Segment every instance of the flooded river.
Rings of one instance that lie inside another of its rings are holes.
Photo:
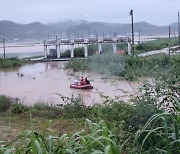
[[[99,93],[101,93],[106,96],[110,96],[112,98],[117,97],[115,96],[121,97],[126,102],[129,98],[129,94],[134,94],[138,86],[138,82],[133,82],[129,83],[124,80],[118,80],[112,77],[111,78],[103,77],[99,75],[87,73],[75,73],[68,70],[64,70],[64,62],[46,62],[42,63],[28,64],[19,68],[13,69],[6,69],[0,70],[0,94],[4,94],[11,97],[20,99],[22,103],[26,104],[30,106],[38,102],[42,102],[50,104],[50,103],[57,104],[62,104],[63,102],[61,98],[58,94],[68,97],[72,97],[72,96],[76,97],[80,95],[84,101],[86,105],[92,105],[96,103],[102,103],[102,98]],[[88,77],[94,87],[93,89],[86,89],[80,90],[76,89],[72,89],[68,86],[75,80],[79,79],[81,76]]]

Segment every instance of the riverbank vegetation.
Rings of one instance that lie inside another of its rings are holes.
[[[21,60],[17,58],[5,58],[7,59],[0,58],[0,68],[8,68],[12,67],[21,66],[23,65],[23,60]]]
[[[179,146],[180,148],[180,101],[179,86],[180,80],[178,72],[165,76],[160,75],[157,81],[152,86],[148,83],[143,83],[138,93],[132,97],[130,101],[126,103],[119,99],[111,99],[110,97],[102,95],[104,101],[100,104],[97,104],[93,106],[85,106],[82,101],[81,97],[73,98],[68,98],[58,94],[62,100],[67,103],[65,105],[59,104],[56,106],[51,105],[49,106],[40,102],[31,107],[20,104],[18,99],[14,99],[1,95],[0,100],[1,109],[0,114],[1,132],[0,153],[10,152],[15,153],[105,153],[109,154],[122,153],[161,153],[178,154],[180,151]]]
[[[79,48],[75,48],[74,51],[74,57],[84,57],[84,48],[82,47],[77,47]],[[71,53],[70,49],[65,50],[67,51],[62,52],[60,56],[62,57],[60,58],[70,58],[71,57]]]
[[[169,39],[167,38],[158,38],[157,40],[145,42],[146,43],[141,43],[137,45],[135,45],[135,54],[143,53],[146,52],[155,50],[159,50],[165,48],[167,48],[169,45]],[[172,46],[176,46],[180,43],[178,43],[178,38],[171,38],[170,43],[171,48]]]
[[[69,68],[74,70],[75,71],[91,71],[96,72],[102,74],[110,75],[114,75],[130,80],[138,79],[140,77],[155,77],[159,75],[160,74],[165,74],[171,72],[177,72],[177,70],[180,70],[180,57],[179,55],[170,57],[164,54],[146,57],[139,57],[125,56],[121,56],[113,54],[104,54],[102,55],[89,57],[87,60],[78,59],[70,61],[66,64],[65,68]]]

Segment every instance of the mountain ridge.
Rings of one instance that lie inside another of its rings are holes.
[[[47,24],[43,24],[39,22],[34,22],[26,24],[21,24],[6,20],[2,20],[1,22],[0,20],[0,38],[4,37],[8,39],[47,39],[47,37],[55,37],[55,35],[63,37],[78,37],[87,36],[91,34],[92,35],[111,36],[119,34],[120,35],[129,35],[130,37],[131,29],[131,24],[127,23],[118,23],[96,22],[91,22],[84,20],[67,20],[55,23]],[[142,21],[143,22],[138,22],[134,23],[134,32],[137,33],[141,32],[141,35],[157,35],[164,34],[162,35],[168,34],[168,28],[169,26],[173,27],[174,30],[177,31],[178,24],[177,23],[173,23],[169,25],[163,26],[158,26]]]

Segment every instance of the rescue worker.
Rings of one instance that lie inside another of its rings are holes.
[[[80,80],[80,85],[85,85],[86,84],[84,78],[82,76]]]
[[[85,82],[87,85],[90,84],[90,81],[86,78],[85,77]]]

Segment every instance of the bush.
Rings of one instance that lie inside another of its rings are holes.
[[[31,111],[33,115],[39,117],[51,118],[60,117],[58,116],[62,115],[61,109],[60,111],[58,108],[57,108],[51,105],[52,106],[50,106],[44,102],[39,102],[35,104],[33,105],[35,106],[33,106]]]
[[[60,53],[60,57],[63,58],[67,58],[71,57],[71,51],[69,49],[65,51]]]
[[[151,77],[155,77],[160,75],[161,74],[165,74],[171,70],[173,72],[175,72],[179,69],[175,68],[180,64],[180,56],[172,56],[170,57],[164,54],[160,54],[160,55],[145,57],[136,57],[126,56],[125,59],[125,71],[124,75],[127,80],[132,80],[142,76]]]
[[[4,59],[0,58],[0,68],[7,68],[11,67],[22,66],[23,63],[24,62],[16,58],[8,58]]]
[[[93,44],[89,45],[88,46],[88,56],[92,56],[97,53],[95,52],[98,51],[98,46],[96,45],[91,45]]]
[[[43,110],[50,109],[50,107],[46,104],[43,102],[39,102],[33,105],[33,109],[39,110]]]
[[[180,136],[179,138],[180,132],[179,134],[180,126],[180,121],[177,120],[177,117],[174,116],[174,114],[167,113],[164,113],[160,114],[156,114],[151,117],[144,126],[143,128],[136,133],[135,140],[136,145],[140,147],[139,150],[140,151],[144,153],[159,153],[178,154],[180,151],[180,141],[179,143]]]
[[[84,57],[84,48],[82,47],[77,47],[79,48],[75,48],[74,51],[74,57]],[[71,53],[70,49],[67,50],[61,53],[60,57],[63,58],[70,58],[71,57]]]
[[[29,110],[30,109],[26,106],[20,103],[15,103],[11,105],[11,112],[14,113],[18,114],[23,113]]]
[[[74,56],[77,57],[84,57],[84,48],[82,47],[77,47],[79,48],[75,48],[74,51]]]
[[[69,118],[84,118],[89,116],[90,114],[88,107],[86,107],[83,103],[77,102],[73,102],[75,103],[71,103],[63,106],[63,114],[64,112],[63,116]]]
[[[53,111],[55,110],[49,109],[51,108],[44,110],[37,110],[33,108],[32,108],[31,112],[33,116],[37,117],[48,118],[46,119],[53,118],[58,118],[60,114],[56,114],[58,113]]]
[[[4,112],[10,107],[12,103],[12,99],[11,98],[4,95],[0,95],[0,112]]]
[[[130,120],[134,114],[134,110],[133,106],[121,101],[115,101],[111,102],[107,101],[107,104],[97,105],[93,106],[91,113],[91,119],[100,120],[104,119],[103,120],[111,125],[111,128],[114,133],[115,135],[116,133],[116,138],[120,143],[124,142],[125,139],[129,137],[130,133],[125,128],[127,124],[126,120],[127,121],[131,121]]]
[[[126,122],[126,124],[125,129],[130,132],[133,133],[137,131],[143,127],[148,120],[149,119],[154,115],[157,114],[162,113],[162,109],[159,107],[158,103],[158,99],[154,94],[155,87],[148,83],[143,83],[139,89],[139,95],[141,96],[135,96],[131,101],[133,104],[133,113],[132,111],[131,116]]]
[[[124,62],[125,62],[123,57],[118,55],[112,54],[102,54],[104,55],[94,56],[90,57],[90,69],[95,72],[101,73],[102,74],[111,75],[115,75],[119,76],[124,73]]]
[[[77,72],[75,71],[80,71],[89,70],[90,69],[90,65],[89,60],[81,59],[74,59],[69,61],[67,61],[69,62],[65,64],[65,68],[68,69],[68,68],[72,68],[73,70],[73,71]]]
[[[80,95],[76,98],[75,99],[72,95],[72,98],[62,96],[61,94],[57,94],[60,96],[64,103],[64,105],[62,105],[61,110],[63,114],[64,117],[71,118],[84,118],[90,116],[90,112],[91,108],[86,106],[83,102]]]

